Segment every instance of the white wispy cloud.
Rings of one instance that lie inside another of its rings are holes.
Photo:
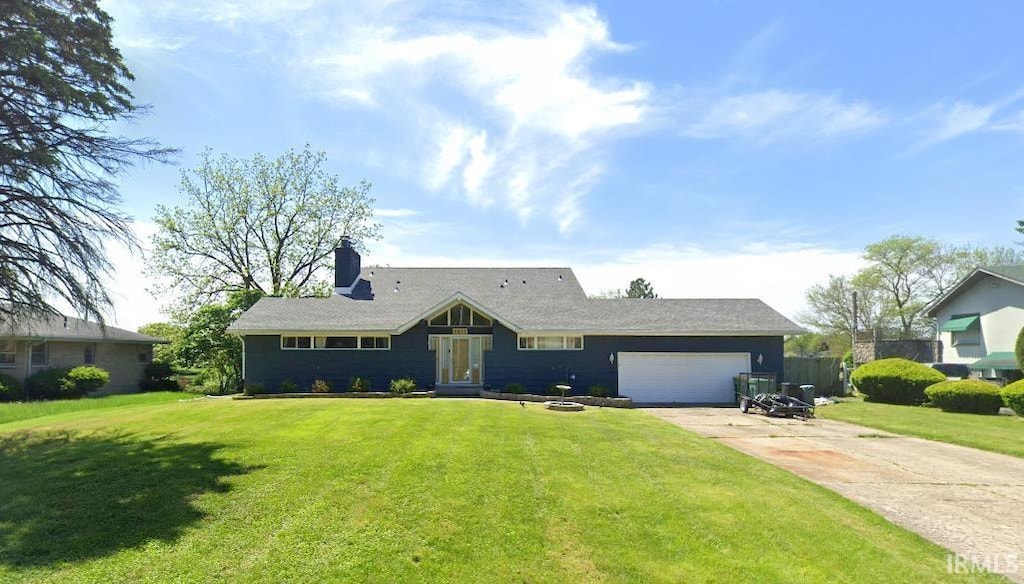
[[[773,90],[733,94],[715,94],[686,100],[682,133],[688,137],[702,139],[738,138],[760,142],[774,142],[789,138],[822,139],[843,137],[876,129],[887,122],[887,116],[867,102],[844,100],[837,96]]]
[[[564,232],[571,230],[582,215],[583,189],[566,192],[563,184],[580,184],[602,168],[602,147],[615,139],[608,132],[642,123],[649,110],[652,87],[640,81],[617,79],[593,74],[589,63],[601,53],[629,50],[612,40],[607,24],[592,7],[543,6],[518,5],[503,13],[474,14],[463,11],[440,22],[423,15],[402,12],[381,21],[351,23],[314,43],[301,42],[293,61],[313,80],[308,89],[328,98],[372,109],[380,115],[403,116],[426,141],[407,145],[421,160],[423,185],[431,190],[455,193],[477,206],[502,205],[526,222],[540,210]]]
[[[921,148],[949,141],[972,133],[994,131],[1024,132],[1024,111],[1018,106],[1024,98],[1024,90],[1019,90],[989,103],[981,104],[964,101],[944,102],[935,104],[925,109],[918,117],[924,121],[926,128],[922,137],[915,145],[915,149]]]

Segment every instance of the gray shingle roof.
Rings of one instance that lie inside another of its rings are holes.
[[[36,339],[80,341],[105,341],[143,343],[165,343],[165,340],[111,326],[101,327],[99,324],[72,317],[47,316],[20,320],[16,323],[0,324],[0,338]]]
[[[400,331],[429,316],[431,310],[459,298],[476,305],[506,326],[518,331],[585,332],[593,334],[655,334],[776,335],[801,333],[803,329],[758,299],[589,299],[570,268],[365,268],[351,298],[337,295],[329,298],[263,298],[228,328],[233,333],[258,333],[338,331]]]
[[[1017,282],[1024,285],[1024,265],[1005,265],[1001,266],[988,266],[980,268],[981,269],[989,272]]]

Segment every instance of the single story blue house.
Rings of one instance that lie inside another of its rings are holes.
[[[734,401],[732,377],[745,372],[773,373],[782,380],[784,335],[802,333],[802,329],[758,299],[589,299],[570,268],[361,268],[361,257],[346,238],[335,252],[335,294],[326,298],[262,298],[227,330],[244,339],[243,373],[246,383],[259,383],[272,392],[288,381],[306,390],[316,378],[328,380],[336,390],[346,388],[351,377],[369,378],[374,389],[386,390],[391,379],[411,376],[420,387],[432,387],[441,392],[466,393],[518,383],[538,392],[553,383],[570,383],[574,393],[585,394],[592,385],[604,385],[612,394],[629,396],[639,403],[724,403]]]

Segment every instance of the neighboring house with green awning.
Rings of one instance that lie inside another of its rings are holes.
[[[1014,352],[1016,338],[1024,325],[1024,265],[978,267],[949,291],[926,307],[925,314],[936,319],[938,340],[943,344],[943,362],[967,364],[983,377],[1020,378],[1022,374],[1017,365]]]

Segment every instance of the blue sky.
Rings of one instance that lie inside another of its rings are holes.
[[[690,2],[510,3],[254,1],[234,2],[109,0],[102,3],[115,19],[115,38],[136,78],[136,98],[152,106],[152,115],[119,130],[183,149],[177,165],[139,167],[123,180],[122,193],[143,237],[150,232],[154,205],[178,202],[177,177],[205,147],[235,156],[272,155],[307,144],[327,152],[331,168],[349,183],[371,180],[385,239],[370,244],[367,262],[397,265],[571,265],[589,291],[625,287],[631,277],[645,276],[664,297],[759,296],[791,317],[800,312],[804,289],[829,274],[856,270],[858,251],[866,244],[897,232],[919,233],[947,241],[1007,245],[1019,240],[1012,228],[1024,214],[1024,53],[1015,25],[1024,19],[1024,5],[1015,2],[955,3]],[[131,327],[157,318],[160,301],[140,303],[133,291],[148,286],[137,259],[118,252],[116,322]]]

